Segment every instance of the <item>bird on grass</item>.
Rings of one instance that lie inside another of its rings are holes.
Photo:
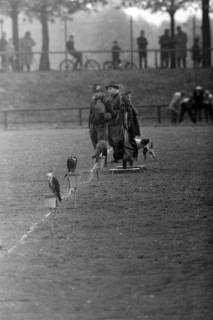
[[[67,160],[67,166],[68,174],[65,175],[65,177],[70,173],[74,173],[76,169],[78,160],[77,156],[69,156]]]
[[[62,199],[60,192],[60,185],[58,180],[54,175],[52,171],[49,171],[47,174],[49,186],[50,191],[51,191],[61,203]]]

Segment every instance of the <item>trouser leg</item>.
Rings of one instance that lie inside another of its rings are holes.
[[[185,105],[181,105],[181,108],[179,118],[179,122],[182,122],[184,120],[184,116],[186,109]]]

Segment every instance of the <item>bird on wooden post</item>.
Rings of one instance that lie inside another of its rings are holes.
[[[70,173],[74,173],[76,169],[78,160],[77,156],[69,156],[67,160],[67,166],[68,174],[65,175],[65,177]]]
[[[61,194],[60,191],[60,185],[58,180],[54,175],[52,171],[49,171],[47,174],[49,184],[49,188],[52,193],[54,194],[57,199],[57,200],[61,202],[62,200]]]

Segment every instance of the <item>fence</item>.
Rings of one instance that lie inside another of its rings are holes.
[[[86,69],[86,63],[90,58],[96,61],[99,69],[104,69],[104,62],[111,60],[111,50],[88,50],[86,51],[82,51],[83,61],[84,66]],[[49,56],[50,66],[51,70],[60,70],[60,65],[63,60],[70,59],[71,57],[67,52],[63,51],[51,51],[46,53],[47,56]],[[147,49],[147,62],[148,68],[157,68],[155,69],[161,68],[161,53],[160,49]],[[138,68],[138,50],[123,50],[121,54],[121,60],[125,62],[130,62],[134,64],[134,66]],[[33,62],[31,66],[31,71],[35,71],[39,69],[40,58],[41,56],[41,52],[34,52]],[[189,48],[187,51],[186,68],[194,68],[194,64],[191,58],[191,51]],[[9,70],[13,70],[12,64],[7,63],[5,67],[1,66],[5,71]],[[212,60],[213,62],[213,48],[209,50],[211,50]],[[18,57],[21,54],[17,54]]]
[[[89,111],[89,107],[83,108],[70,108],[50,109],[52,108],[44,109],[30,109],[8,110],[0,110],[0,123],[1,127],[5,130],[16,128],[21,126],[21,128],[31,126],[39,126],[45,127],[49,125],[59,127],[63,126],[64,127],[71,124],[80,126],[87,125],[88,121]],[[167,105],[151,105],[147,106],[137,106],[138,113],[142,124],[165,123],[170,121],[170,114]]]

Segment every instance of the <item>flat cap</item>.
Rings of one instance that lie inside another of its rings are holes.
[[[110,87],[118,89],[120,89],[120,84],[114,81],[111,81],[111,83],[110,81],[108,85],[106,85],[106,89],[110,88]]]

